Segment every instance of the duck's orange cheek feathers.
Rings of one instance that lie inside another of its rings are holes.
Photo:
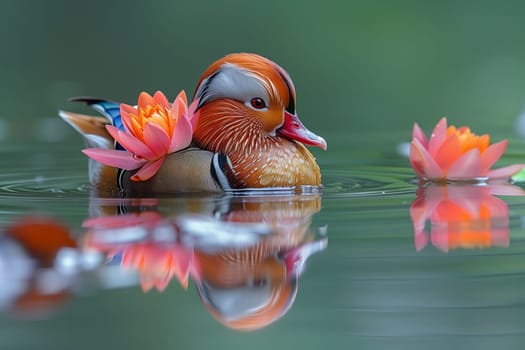
[[[193,138],[196,143],[203,148],[215,152],[220,152],[228,154],[230,150],[237,142],[233,142],[240,138],[242,134],[246,134],[249,130],[249,116],[243,113],[242,109],[238,108],[240,103],[228,100],[212,101],[204,105],[198,110],[198,121],[194,131]]]
[[[282,126],[284,121],[282,108],[273,108],[266,111],[254,112],[254,113],[258,118],[264,130],[269,133],[275,134],[276,129]]]

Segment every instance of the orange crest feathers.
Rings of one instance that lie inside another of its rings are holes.
[[[283,104],[291,113],[295,113],[295,88],[291,79],[286,71],[274,62],[266,58],[256,54],[250,53],[234,53],[226,56],[216,61],[209,66],[199,79],[195,92],[195,96],[203,81],[218,71],[225,64],[232,64],[245,69],[255,74],[262,80],[274,88],[281,99]]]

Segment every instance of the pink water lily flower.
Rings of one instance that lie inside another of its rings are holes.
[[[90,148],[82,150],[86,155],[106,165],[120,168],[126,170],[140,169],[130,178],[135,181],[147,180],[156,174],[167,155],[187,147],[191,143],[192,135],[192,126],[188,118],[188,107],[186,93],[182,90],[171,105],[162,92],[158,91],[152,96],[143,91],[139,96],[138,103],[136,107],[125,104],[120,104],[120,111],[125,131],[111,125],[105,126],[108,131],[125,150],[111,150],[99,148]]]
[[[494,170],[490,169],[502,155],[506,149],[508,141],[504,140],[490,145],[490,135],[476,135],[467,127],[457,128],[453,126],[447,127],[447,118],[442,118],[435,127],[429,140],[425,135],[417,123],[413,127],[413,138],[410,151],[410,161],[413,168],[420,178],[440,182],[444,182],[448,180],[459,181],[495,179],[509,178],[524,168],[525,164],[516,164]]]

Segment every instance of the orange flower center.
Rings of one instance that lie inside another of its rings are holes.
[[[490,143],[490,136],[487,134],[481,135],[479,136],[471,132],[470,128],[464,127],[457,128],[454,126],[449,126],[447,130],[446,136],[449,137],[455,134],[460,142],[461,149],[463,153],[467,152],[473,149],[478,149],[480,153],[483,153],[488,147]]]
[[[131,125],[132,125],[134,135],[141,140],[144,141],[143,130],[146,123],[151,123],[155,124],[160,127],[165,131],[167,135],[171,135],[175,126],[173,115],[171,110],[167,110],[167,109],[160,105],[149,105],[145,106],[139,106],[137,115],[133,114],[130,114]]]
[[[492,218],[490,210],[485,204],[480,204],[479,212],[476,216],[461,207],[447,201],[446,221],[448,228],[448,238],[449,248],[452,249],[461,247],[465,248],[488,247],[492,246]]]

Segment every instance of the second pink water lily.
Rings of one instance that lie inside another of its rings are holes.
[[[456,128],[455,126],[447,126],[447,118],[442,118],[433,130],[429,140],[416,122],[414,126],[410,154],[410,161],[413,168],[420,178],[439,182],[450,180],[464,181],[473,180],[500,179],[509,178],[524,168],[525,164],[516,164],[497,169],[491,169],[496,162],[502,156],[506,149],[508,143],[507,139],[490,145],[490,135],[476,135],[467,127]]]
[[[98,148],[90,148],[83,150],[86,155],[106,165],[120,168],[126,170],[138,170],[131,178],[135,181],[142,181],[151,178],[158,171],[167,155],[187,147],[191,143],[192,135],[192,126],[188,118],[188,107],[186,93],[182,90],[171,105],[162,92],[158,91],[152,96],[143,91],[139,96],[138,103],[136,107],[125,104],[120,104],[120,111],[125,131],[111,125],[105,127],[112,137],[126,150],[113,150]]]

